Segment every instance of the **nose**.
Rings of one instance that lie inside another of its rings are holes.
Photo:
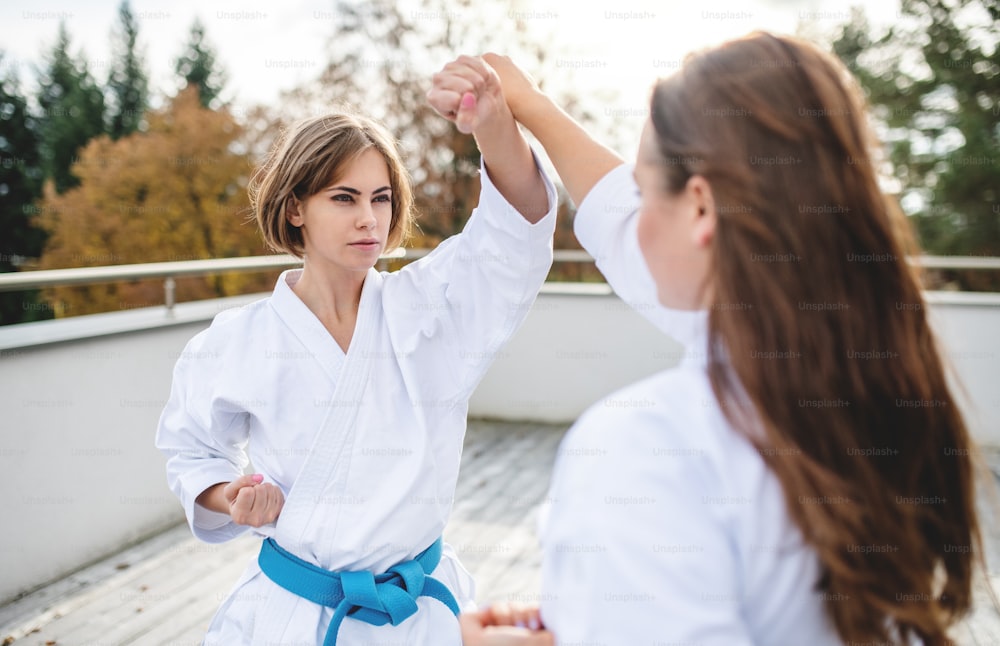
[[[374,213],[374,209],[371,203],[367,203],[362,206],[357,219],[357,227],[363,229],[373,229],[377,223],[377,220]]]

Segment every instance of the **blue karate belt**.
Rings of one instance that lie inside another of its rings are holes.
[[[414,558],[397,564],[384,573],[375,575],[368,571],[329,571],[312,564],[283,549],[269,537],[262,544],[258,559],[259,567],[273,582],[292,593],[323,606],[335,608],[322,646],[335,646],[341,622],[348,617],[376,626],[388,623],[396,626],[417,612],[416,598],[423,596],[430,597],[443,603],[457,616],[460,610],[452,593],[441,581],[429,576],[441,561],[442,541],[439,537],[433,544]]]

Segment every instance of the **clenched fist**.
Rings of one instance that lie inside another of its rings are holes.
[[[278,518],[284,503],[284,497],[279,487],[270,483],[263,483],[263,476],[259,474],[243,475],[229,483],[219,483],[207,489],[199,495],[196,502],[202,506],[213,511],[229,514],[235,523],[255,527],[260,527],[273,522]]]
[[[439,114],[453,122],[462,133],[471,134],[500,120],[508,120],[512,118],[501,88],[500,80],[493,68],[480,57],[462,56],[447,64],[433,76],[433,86],[427,94],[428,102]]]

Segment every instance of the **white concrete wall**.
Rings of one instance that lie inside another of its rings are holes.
[[[56,578],[181,521],[183,516],[176,499],[166,487],[163,456],[153,447],[153,436],[161,409],[169,393],[172,366],[186,341],[203,323],[25,349],[0,351],[0,397],[3,403],[3,419],[0,434],[0,470],[3,494],[0,498],[0,517],[4,518],[0,544],[0,601]]]
[[[552,422],[570,422],[598,399],[641,378],[677,364],[682,356],[682,347],[659,331],[603,285],[566,285],[560,294],[561,287],[549,284],[539,297],[523,327],[501,352],[470,401],[470,416],[515,420],[522,419]]]
[[[157,419],[169,392],[172,366],[184,345],[219,309],[245,299],[179,305],[174,317],[165,317],[162,308],[0,328],[0,514],[5,529],[0,536],[0,603],[72,571],[181,520],[180,507],[166,487],[163,458],[152,446]],[[572,286],[560,291],[548,285],[522,329],[502,353],[471,400],[472,416],[568,422],[604,394],[679,361],[680,348],[600,286]],[[1000,295],[945,294],[930,296],[935,324],[974,406],[973,429],[979,441],[1000,446]]]
[[[972,433],[976,440],[985,445],[1000,447],[1000,294],[937,292],[926,295],[930,310],[930,319],[943,349],[957,395],[964,402],[963,411]]]

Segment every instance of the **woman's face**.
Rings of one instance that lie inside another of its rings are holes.
[[[338,178],[328,187],[301,201],[289,216],[289,222],[302,228],[306,258],[315,266],[324,266],[327,272],[363,274],[375,264],[385,247],[391,223],[391,204],[392,194],[387,163],[376,149],[368,149],[344,167]]]
[[[683,190],[675,195],[668,192],[665,186],[664,161],[658,149],[655,130],[648,120],[643,131],[634,172],[641,198],[638,226],[639,246],[657,287],[658,300],[665,306],[673,309],[690,310],[708,308],[711,296],[709,283],[711,239],[714,234],[715,214],[709,185],[702,176],[693,176]]]

